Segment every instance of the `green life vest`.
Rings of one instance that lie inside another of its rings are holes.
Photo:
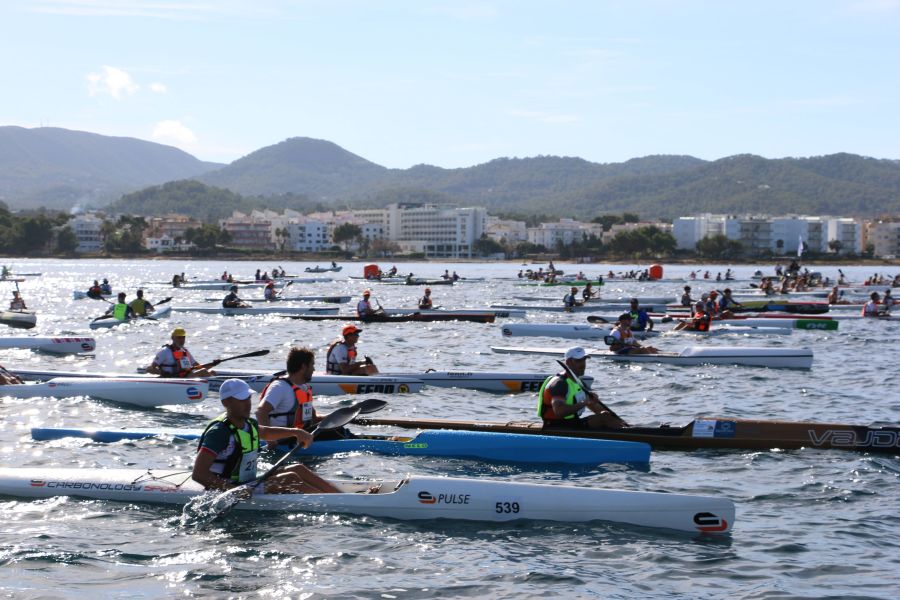
[[[550,406],[551,397],[545,398],[545,393],[549,394],[549,390],[546,389],[550,381],[558,376],[549,376],[544,382],[539,390],[538,395],[537,415],[541,418],[544,418],[544,413]],[[567,391],[565,399],[567,405],[574,405],[577,401],[576,396],[582,391],[580,387],[575,381],[570,378],[566,377],[565,380],[567,384]],[[569,414],[562,419],[576,419],[578,414]]]
[[[114,318],[121,321],[125,321],[127,313],[128,305],[124,303],[118,303],[114,305],[113,314]]]
[[[227,417],[227,412],[209,422],[199,440],[198,449],[202,446],[207,432],[213,427],[220,423],[224,423],[230,430],[235,440],[235,449],[227,458],[214,460],[214,465],[222,465],[221,475],[236,482],[242,482],[255,478],[255,462],[260,446],[257,420],[249,417],[248,421],[251,427],[249,432],[237,428]],[[243,473],[242,465],[245,455],[251,457],[254,467],[252,475]]]
[[[147,311],[146,307],[147,303],[146,299],[141,298],[137,298],[131,302],[131,307],[135,315],[140,316],[145,316]]]

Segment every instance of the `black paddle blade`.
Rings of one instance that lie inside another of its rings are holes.
[[[388,403],[387,401],[374,398],[370,398],[355,404],[350,408],[358,408],[360,414],[370,414],[382,410]]]
[[[321,431],[327,431],[341,427],[353,421],[361,412],[359,407],[355,406],[351,406],[334,410],[323,418],[318,424],[315,430],[312,432],[314,437]]]
[[[608,323],[610,322],[606,319],[602,317],[598,316],[587,316],[587,321],[591,323]]]

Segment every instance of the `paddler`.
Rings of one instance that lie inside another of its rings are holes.
[[[647,311],[639,306],[638,298],[630,298],[630,314],[632,318],[632,331],[652,331],[654,324]]]
[[[105,295],[112,295],[112,288],[108,281],[108,279],[104,278],[101,285],[100,284],[101,293]]]
[[[882,310],[885,315],[889,314],[894,303],[894,299],[891,292],[891,288],[887,288],[882,299],[882,303],[883,305]]]
[[[570,287],[570,292],[563,297],[563,306],[567,312],[571,312],[574,308],[583,304],[582,302],[578,301],[577,296],[577,287]]]
[[[876,292],[872,292],[870,296],[870,300],[862,307],[862,317],[879,317],[885,314],[880,305],[880,295]]]
[[[383,310],[377,310],[373,308],[370,302],[371,292],[367,288],[363,293],[363,298],[358,302],[356,310],[357,312],[357,316],[361,318],[366,318],[374,315],[383,314]]]
[[[433,309],[433,302],[431,296],[431,288],[424,288],[424,296],[419,300],[418,307],[419,309],[428,310]]]
[[[185,346],[186,332],[183,328],[179,327],[172,331],[170,344],[166,344],[156,355],[151,365],[146,368],[146,372],[167,377],[207,377],[215,375],[215,371],[203,368],[197,368],[199,364]]]
[[[207,489],[226,490],[254,480],[257,476],[257,462],[260,446],[259,441],[293,438],[306,449],[313,442],[312,434],[302,429],[259,425],[256,419],[250,417],[252,405],[251,401],[252,391],[245,381],[238,379],[229,379],[222,383],[219,393],[226,412],[208,424],[199,442],[191,477]],[[335,486],[326,481],[304,466],[298,464],[284,469],[263,483],[266,493],[330,493],[339,491]]]
[[[238,290],[238,286],[233,284],[230,288],[230,292],[223,298],[222,305],[223,308],[246,308],[250,306],[242,301],[237,294]]]
[[[711,319],[709,314],[705,311],[705,304],[702,300],[697,302],[692,308],[692,315],[690,320],[680,320],[678,324],[673,329],[673,331],[686,330],[691,330],[695,331],[706,332],[710,330],[710,323]]]
[[[610,333],[610,350],[616,354],[654,354],[659,353],[659,350],[651,346],[643,346],[639,344],[632,333],[632,313],[623,313],[619,318],[617,323]]]
[[[589,428],[620,428],[625,424],[601,404],[596,393],[589,390],[583,390],[575,380],[569,376],[568,372],[564,371],[546,379],[539,390],[538,415],[543,421],[544,427]],[[564,357],[566,365],[579,377],[584,375],[587,357],[585,350],[580,347],[572,347],[567,350]],[[587,416],[580,416],[586,408],[591,410],[594,414]]]
[[[107,311],[106,315],[111,315],[116,319],[123,322],[135,316],[135,313],[131,306],[126,301],[126,295],[123,291],[117,294],[117,302]]]
[[[148,301],[144,299],[144,293],[142,289],[136,291],[136,299],[131,302],[130,306],[135,316],[146,316],[155,310],[154,306]]]
[[[309,383],[314,372],[315,354],[311,349],[294,347],[289,350],[286,362],[286,374],[273,380],[265,386],[260,396],[260,400],[255,413],[259,424],[264,426],[295,427],[310,431],[322,419],[318,415],[313,403],[312,388]],[[347,431],[341,428],[337,430],[323,431],[318,439],[338,439],[353,436]],[[295,440],[287,440],[278,444],[293,447]]]
[[[691,286],[688,285],[684,286],[684,292],[681,297],[681,306],[690,308],[694,304],[694,300],[691,297]]]
[[[357,353],[356,344],[359,338],[359,334],[363,331],[353,324],[346,324],[342,330],[342,337],[331,343],[326,352],[326,370],[328,374],[360,376],[374,375],[378,373],[376,365],[367,357],[362,361],[356,361]]]
[[[732,290],[726,287],[723,291],[723,295],[718,304],[720,318],[725,319],[733,317],[735,311],[739,312],[744,308],[742,304],[736,301],[732,296]],[[733,306],[735,310],[732,310]]]
[[[18,290],[12,290],[13,298],[10,302],[10,310],[17,311],[28,310],[24,300],[21,296]]]
[[[275,288],[275,284],[273,281],[269,281],[266,286],[264,290],[264,301],[274,301],[278,300],[277,293]]]
[[[599,293],[594,292],[591,281],[587,281],[583,289],[582,294],[582,304],[587,304],[590,300],[596,296],[599,296]]]
[[[102,299],[103,292],[99,283],[98,280],[94,280],[92,285],[85,294],[90,298],[95,299]]]

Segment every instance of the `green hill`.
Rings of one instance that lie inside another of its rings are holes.
[[[175,179],[193,177],[221,165],[201,161],[177,148],[132,138],[114,137],[57,128],[26,128],[3,125],[0,129],[0,199],[13,208],[31,208],[42,207],[67,210],[73,206],[102,206],[128,192]]]

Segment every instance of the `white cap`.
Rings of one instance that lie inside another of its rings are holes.
[[[572,347],[567,350],[564,357],[566,360],[571,359],[579,360],[584,359],[587,355],[585,349],[579,346],[575,346],[577,347]]]
[[[235,378],[231,378],[223,382],[219,390],[220,399],[233,398],[240,400],[249,400],[252,394],[252,391],[249,385],[243,380]]]

